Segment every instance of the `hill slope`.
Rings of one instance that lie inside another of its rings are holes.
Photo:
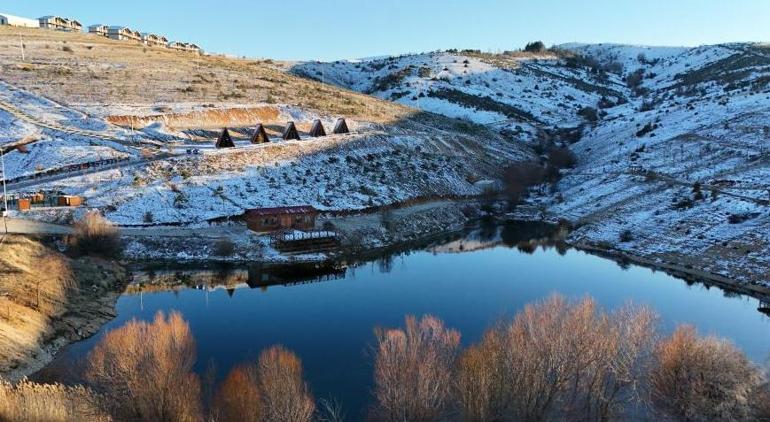
[[[443,114],[484,123],[522,141],[551,140],[569,145],[578,156],[577,168],[564,173],[561,181],[550,189],[553,193],[532,199],[556,216],[569,219],[580,226],[572,236],[573,242],[628,252],[658,262],[675,262],[686,268],[760,284],[770,281],[770,197],[768,139],[770,135],[770,47],[756,44],[731,44],[691,48],[572,44],[539,54],[430,53],[359,62],[303,63],[295,66],[294,72]],[[564,129],[577,127],[580,135],[566,135]]]
[[[321,209],[354,209],[429,196],[466,195],[481,192],[475,181],[495,177],[506,162],[527,158],[528,150],[482,127],[471,127],[456,121],[287,74],[270,62],[195,55],[110,40],[92,35],[2,27],[0,37],[0,135],[11,142],[30,135],[40,139],[25,146],[27,151],[12,150],[7,156],[9,178],[42,177],[18,182],[17,189],[58,191],[85,196],[88,206],[100,208],[111,220],[125,225],[197,222],[242,214],[245,208],[311,203]],[[274,141],[289,120],[295,121],[305,140],[252,145],[247,141],[257,122],[263,123]],[[353,133],[306,140],[311,121],[319,118],[330,132],[337,117],[346,117]],[[214,151],[213,141],[224,126],[231,128],[237,148]],[[20,60],[19,35],[24,36],[25,60]],[[91,166],[85,175],[69,171],[85,164]],[[186,154],[196,148],[203,154]],[[50,218],[48,212],[37,216]]]

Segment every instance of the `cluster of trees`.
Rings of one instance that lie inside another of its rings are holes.
[[[91,211],[85,215],[82,219],[76,222],[74,226],[74,234],[69,240],[69,251],[72,255],[79,256],[96,256],[110,259],[119,258],[123,251],[123,246],[118,228],[96,211]]]
[[[504,192],[511,207],[515,206],[524,198],[532,187],[546,183],[556,183],[560,178],[560,169],[575,167],[577,160],[573,152],[569,148],[551,145],[542,148],[545,157],[540,161],[531,161],[517,162],[510,165],[503,171],[503,180]]]
[[[612,312],[601,310],[591,298],[576,302],[556,296],[528,306],[513,319],[489,329],[480,342],[463,351],[459,350],[459,334],[434,317],[407,318],[405,328],[379,331],[375,371],[375,418],[388,421],[419,420],[591,420],[672,418],[678,420],[767,420],[769,388],[761,372],[732,344],[722,339],[698,336],[692,327],[681,326],[669,337],[659,338],[656,331],[656,315],[646,307],[627,306]]]
[[[478,343],[461,350],[459,333],[434,316],[407,317],[403,328],[375,329],[373,404],[368,414],[372,420],[390,421],[577,420],[646,419],[664,418],[693,421],[708,420],[766,420],[770,415],[770,388],[763,373],[730,343],[720,338],[699,336],[692,327],[683,326],[664,339],[657,334],[657,315],[646,307],[628,305],[612,312],[601,309],[590,297],[576,302],[556,295],[525,307],[517,316],[490,327]],[[235,367],[220,384],[206,386],[193,371],[196,346],[190,328],[179,313],[158,314],[152,322],[133,321],[108,333],[89,355],[83,372],[87,386],[42,385],[25,382],[15,385],[0,383],[0,420],[19,420],[256,421],[336,421],[345,418],[341,408],[322,401],[318,406],[303,378],[302,362],[294,353],[278,345],[263,351],[257,361]]]

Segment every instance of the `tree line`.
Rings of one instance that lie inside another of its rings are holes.
[[[648,307],[627,305],[611,311],[604,310],[592,299],[572,300],[556,295],[527,306],[512,319],[499,322],[488,329],[476,344],[461,347],[461,334],[434,316],[406,316],[403,328],[375,328],[372,403],[366,416],[373,421],[521,421],[569,420],[594,421],[644,419],[696,421],[717,420],[768,420],[770,416],[770,387],[763,371],[726,339],[699,335],[692,326],[681,326],[665,337],[658,332],[658,316]],[[0,420],[259,421],[343,421],[345,411],[336,403],[315,399],[304,379],[301,359],[283,346],[272,346],[261,353],[257,360],[234,367],[220,383],[205,382],[193,370],[197,349],[190,327],[179,313],[158,313],[152,322],[134,321],[107,333],[88,356],[83,371],[84,386],[43,385],[24,381],[16,384],[0,383]]]

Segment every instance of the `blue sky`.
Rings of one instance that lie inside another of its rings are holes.
[[[77,18],[85,25],[100,23],[125,25],[141,31],[167,34],[170,38],[198,43],[208,51],[255,57],[267,57],[281,59],[330,59],[363,57],[451,48],[473,48],[492,51],[521,48],[527,41],[539,39],[548,44],[571,42],[610,42],[655,45],[693,45],[737,41],[770,41],[770,0],[421,0],[291,0],[287,1],[209,0],[132,0],[128,1],[42,0],[0,0],[0,11],[31,18],[51,14]]]

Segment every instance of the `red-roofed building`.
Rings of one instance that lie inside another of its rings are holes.
[[[247,227],[251,230],[257,232],[266,232],[289,229],[306,230],[311,230],[315,228],[315,224],[318,212],[314,207],[307,205],[298,206],[267,208],[262,208],[247,210],[245,216]]]

